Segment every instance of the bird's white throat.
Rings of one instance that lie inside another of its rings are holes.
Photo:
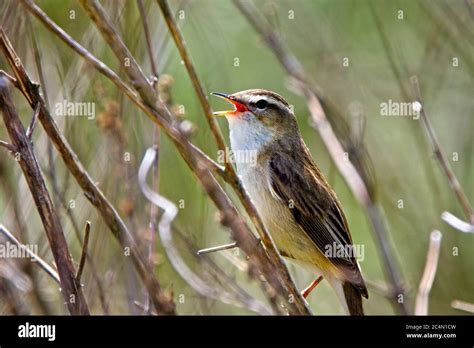
[[[230,134],[230,141],[233,153],[247,154],[258,154],[267,144],[273,140],[274,135],[270,129],[264,125],[250,112],[245,112],[238,116],[236,115],[228,116],[227,119],[229,124]],[[249,166],[249,163],[236,163],[238,171]],[[246,156],[250,158],[251,156]]]

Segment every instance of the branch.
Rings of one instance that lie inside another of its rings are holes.
[[[467,220],[474,224],[474,213],[470,204],[457,178],[445,156],[442,150],[434,129],[429,118],[428,117],[423,104],[422,100],[417,76],[412,76],[410,79],[415,97],[418,102],[421,103],[421,108],[420,112],[424,127],[425,130],[430,142],[434,153],[442,169],[448,180],[450,188],[453,190],[466,216]]]
[[[0,141],[0,146],[4,147],[6,149],[10,152],[12,153],[16,153],[17,152],[16,147],[5,141],[1,140]]]
[[[74,269],[70,255],[68,246],[58,217],[55,211],[44,181],[38,162],[33,152],[30,141],[14,107],[8,87],[8,80],[2,77],[0,80],[0,104],[2,107],[3,118],[5,126],[13,144],[17,149],[21,157],[19,163],[29,187],[45,229],[54,259],[58,269],[63,297],[71,314],[80,315],[89,315],[89,310],[86,301],[80,288],[77,288],[74,281]],[[1,47],[5,49],[5,33],[0,28]]]
[[[291,78],[294,85],[305,97],[316,129],[319,133],[334,163],[355,197],[366,210],[372,225],[384,265],[384,271],[391,285],[392,297],[392,304],[400,314],[407,314],[408,310],[404,300],[401,304],[398,300],[398,296],[405,293],[402,280],[390,242],[384,219],[371,194],[373,192],[365,181],[360,169],[356,168],[344,155],[344,148],[334,132],[323,107],[328,104],[326,99],[323,103],[321,98],[306,77],[308,75],[296,57],[289,52],[283,45],[278,35],[270,29],[268,22],[262,17],[257,15],[258,11],[254,8],[250,8],[249,3],[239,0],[234,0],[234,4],[262,38]]]
[[[83,190],[85,195],[89,200],[99,211],[111,231],[120,243],[123,248],[129,247],[131,250],[131,256],[137,270],[153,300],[154,305],[158,313],[167,314],[174,314],[174,304],[162,291],[160,286],[152,271],[143,257],[133,237],[128,230],[126,226],[113,206],[98,188],[62,134],[57,127],[39,92],[37,85],[32,82],[12,46],[5,33],[1,29],[0,34],[0,47],[10,63],[22,92],[26,97],[32,108],[35,108],[39,102],[40,110],[38,117],[40,122],[62,158],[65,164]]]
[[[80,286],[81,286],[81,279],[83,271],[87,257],[87,253],[89,238],[91,224],[90,221],[86,221],[86,223],[84,231],[84,239],[81,256],[78,270],[77,271],[75,278],[76,283]]]
[[[158,73],[156,65],[154,60],[153,53],[152,39],[150,33],[147,20],[146,13],[143,2],[143,0],[137,0],[140,15],[142,22],[145,35],[147,51],[149,57],[150,65],[153,76],[153,77],[158,78]]]
[[[345,151],[341,143],[337,137],[327,118],[318,98],[309,87],[305,84],[294,81],[298,90],[302,91],[307,101],[307,105],[311,115],[314,127],[319,133],[334,163],[359,203],[366,207],[373,204],[367,188],[364,181],[353,164],[348,160],[346,160]]]
[[[13,77],[4,71],[0,69],[0,77],[3,77],[7,79],[13,85],[17,88],[20,89],[20,86],[17,80]]]
[[[428,315],[428,306],[429,294],[431,290],[437,270],[441,243],[442,235],[440,231],[434,230],[430,235],[430,240],[425,267],[416,298],[415,311],[415,315]]]
[[[38,104],[34,110],[33,115],[29,125],[26,131],[27,138],[28,137],[31,141],[36,124],[39,112],[39,106]]]
[[[60,279],[58,274],[56,270],[52,267],[43,259],[17,240],[6,227],[0,224],[0,231],[3,235],[7,237],[9,241],[10,241],[19,247],[20,249],[25,251],[32,260],[32,261],[36,262],[56,283],[60,284]]]
[[[198,250],[197,253],[197,255],[202,255],[219,251],[227,250],[236,248],[237,246],[238,245],[234,242],[235,243],[231,243],[214,247],[207,248]]]

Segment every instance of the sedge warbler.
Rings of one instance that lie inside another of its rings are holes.
[[[261,89],[251,89],[232,94],[212,93],[234,105],[233,110],[216,112],[215,115],[226,116],[229,124],[231,148],[233,152],[256,152],[256,162],[236,161],[237,172],[282,256],[291,259],[308,266],[319,276],[302,294],[306,297],[323,277],[328,281],[337,294],[346,311],[352,315],[363,315],[362,296],[368,299],[368,293],[353,251],[352,239],[345,215],[335,193],[313,160],[310,153],[301,136],[295,115],[287,102],[277,93]]]

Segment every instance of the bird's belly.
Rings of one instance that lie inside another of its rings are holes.
[[[250,168],[239,172],[245,186],[254,204],[268,231],[271,235],[282,256],[293,259],[299,262],[318,269],[324,271],[332,266],[325,257],[295,221],[289,207],[278,198],[273,196],[271,192],[267,175],[262,171],[255,168]]]

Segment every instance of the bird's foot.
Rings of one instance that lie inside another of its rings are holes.
[[[319,277],[309,284],[308,288],[307,286],[302,292],[301,290],[301,295],[306,299],[307,297],[318,284],[323,280],[323,276],[319,276]]]

